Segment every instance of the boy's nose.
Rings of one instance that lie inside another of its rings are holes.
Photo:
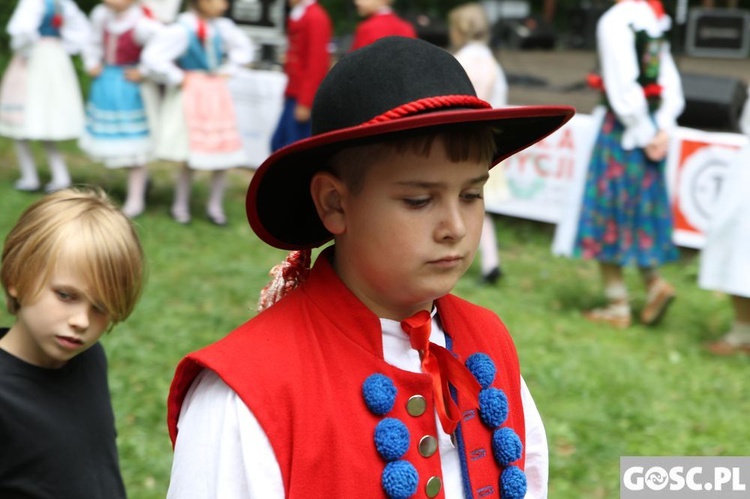
[[[442,218],[438,228],[440,240],[459,240],[465,236],[466,232],[466,226],[463,214],[458,203],[454,204],[452,203],[444,208]]]
[[[88,308],[89,307],[82,306],[76,307],[75,311],[71,315],[69,319],[69,323],[71,327],[79,331],[85,331],[88,327],[90,323],[90,312]]]

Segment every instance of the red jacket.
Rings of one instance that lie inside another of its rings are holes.
[[[412,38],[416,38],[416,33],[414,27],[408,22],[402,19],[392,12],[382,14],[376,14],[372,15],[361,22],[356,29],[352,45],[350,50],[355,50],[386,36],[400,36]]]
[[[187,356],[179,365],[171,387],[168,404],[169,431],[173,444],[177,437],[177,422],[184,397],[197,374],[204,368],[213,369],[244,401],[267,434],[279,464],[287,497],[305,499],[324,497],[347,498],[386,498],[381,478],[387,463],[375,444],[375,427],[385,418],[395,418],[407,425],[410,442],[401,459],[412,463],[418,474],[418,486],[414,498],[426,498],[426,482],[432,477],[442,477],[439,451],[424,458],[418,444],[424,435],[438,436],[431,375],[404,371],[384,362],[380,320],[348,290],[335,273],[324,253],[317,261],[308,280],[292,293],[218,342]],[[504,325],[494,313],[448,294],[435,303],[451,349],[463,363],[469,355],[482,351],[490,357],[498,370],[487,392],[501,388],[507,396],[508,417],[501,425],[506,433],[512,427],[523,445],[525,425],[520,392],[520,373],[515,347]],[[458,405],[463,416],[455,435],[461,457],[465,487],[471,487],[473,497],[499,497],[499,478],[505,466],[500,466],[493,455],[493,434],[500,426],[491,427],[484,422],[485,411],[471,405],[459,392]],[[366,401],[365,381],[376,373],[391,379],[396,390],[392,406],[377,414]],[[415,416],[407,412],[407,400],[418,394],[426,399],[426,412]],[[524,470],[524,453],[519,456],[512,471]],[[442,489],[436,497],[444,497]]]
[[[289,19],[287,25],[288,46],[284,68],[288,80],[284,96],[296,99],[297,103],[311,108],[316,91],[330,67],[331,60],[328,48],[331,38],[332,29],[330,19],[324,8],[316,2],[307,7],[302,17],[297,20]]]

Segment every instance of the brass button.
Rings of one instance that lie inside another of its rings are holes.
[[[421,416],[425,412],[427,407],[427,403],[424,397],[420,395],[414,395],[408,399],[407,404],[407,411],[410,415],[414,417]]]
[[[426,458],[431,456],[437,451],[438,445],[437,439],[435,437],[428,435],[424,435],[420,440],[418,446],[419,451],[420,455]]]
[[[440,493],[442,486],[442,482],[440,478],[436,476],[431,476],[427,481],[425,488],[426,495],[431,498],[436,497]]]

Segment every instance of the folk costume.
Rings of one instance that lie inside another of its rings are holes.
[[[284,93],[284,103],[282,112],[271,140],[271,150],[274,151],[293,142],[311,136],[310,121],[298,122],[293,114],[297,104],[311,109],[316,91],[331,65],[331,60],[328,48],[332,34],[332,26],[329,16],[323,7],[314,0],[303,0],[291,9],[287,22],[287,33],[288,45],[285,57],[284,70],[287,77],[287,82]]]
[[[125,71],[135,67],[142,74],[147,73],[140,63],[141,48],[164,27],[143,6],[135,4],[121,14],[101,3],[93,9],[90,16],[93,30],[92,41],[84,52],[84,61],[87,71],[101,66],[102,72],[92,80],[86,111],[87,119],[85,130],[79,142],[81,149],[94,159],[101,161],[110,168],[142,166],[152,158],[158,105],[158,90],[155,84],[147,80],[136,83],[125,78]]]
[[[574,250],[574,255],[623,266],[634,264],[642,268],[654,268],[678,258],[678,251],[672,240],[672,215],[666,187],[665,161],[652,161],[647,158],[643,149],[661,129],[670,132],[676,128],[676,121],[685,106],[679,75],[670,53],[667,37],[671,22],[667,15],[652,8],[651,3],[643,0],[625,0],[615,4],[598,20],[597,35],[603,97],[607,111],[592,153],[587,175]]]
[[[356,28],[350,51],[363,47],[381,38],[389,36],[399,36],[413,38],[417,37],[416,32],[412,24],[396,15],[390,7],[384,7],[374,14],[361,21]]]
[[[0,498],[32,497],[42,499],[76,498],[109,499],[125,499],[126,493],[119,467],[115,423],[107,379],[107,364],[104,350],[99,343],[58,369],[43,368],[29,364],[0,349],[0,453]],[[5,335],[9,329],[0,329],[0,337]]]
[[[227,223],[223,208],[223,198],[226,187],[227,169],[249,165],[249,159],[243,145],[231,93],[226,78],[235,73],[240,66],[250,63],[255,56],[252,41],[228,18],[203,19],[190,10],[179,15],[177,21],[163,30],[149,42],[142,54],[142,63],[152,78],[167,85],[159,119],[158,140],[155,153],[157,158],[184,163],[177,179],[171,215],[178,223],[187,224],[191,220],[189,204],[193,170],[212,170],[211,188],[206,213],[212,223],[223,226]]]
[[[436,300],[432,315],[425,310],[402,322],[379,318],[345,285],[331,265],[336,246],[323,250],[312,269],[307,269],[310,251],[333,238],[316,214],[309,187],[311,175],[325,165],[327,155],[348,146],[381,140],[385,134],[404,133],[427,127],[485,123],[493,128],[497,150],[493,164],[553,132],[573,115],[572,107],[494,108],[477,98],[465,72],[450,54],[426,41],[390,36],[343,57],[322,82],[313,105],[313,135],[273,153],[256,171],[247,193],[246,206],[251,227],[262,240],[276,248],[297,250],[274,273],[279,279],[263,291],[260,314],[218,342],[187,356],[178,366],[169,394],[168,426],[175,450],[169,497],[285,498],[348,497],[388,498],[447,497],[539,497],[546,497],[547,455],[543,426],[522,379],[513,342],[497,315],[449,294]],[[371,86],[385,90],[365,100],[357,98]]]
[[[239,67],[252,62],[254,55],[253,43],[229,18],[217,18],[205,21],[191,11],[180,14],[174,24],[167,27],[151,40],[142,54],[142,64],[153,78],[167,86],[159,122],[157,157],[169,161],[186,162],[190,168],[200,170],[217,170],[247,165],[247,161],[238,128],[233,102],[225,78],[232,75]]]
[[[39,188],[39,178],[28,141],[33,140],[44,141],[52,178],[45,190],[51,191],[66,187],[71,183],[67,167],[53,142],[78,138],[83,130],[84,116],[82,94],[70,56],[85,48],[92,29],[85,15],[72,0],[19,0],[7,26],[7,30],[14,55],[5,72],[0,87],[0,135],[15,139],[21,177],[14,187],[20,190],[34,191]]]

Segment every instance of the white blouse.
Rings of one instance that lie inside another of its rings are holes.
[[[189,45],[189,36],[185,26],[193,31],[197,30],[198,19],[194,12],[184,12],[179,15],[176,22],[162,30],[148,42],[141,56],[141,63],[146,69],[149,76],[159,82],[172,86],[180,85],[184,77],[184,71],[176,65],[176,60],[185,53]],[[235,74],[241,66],[247,65],[254,60],[255,50],[253,42],[231,19],[220,17],[207,22],[207,36],[212,37],[217,31],[221,38],[227,55],[226,59],[216,73],[229,76]]]
[[[112,9],[103,4],[99,4],[92,10],[90,17],[92,28],[92,34],[91,41],[85,49],[83,53],[84,66],[89,70],[101,65],[107,60],[104,43],[104,35],[106,31],[113,35],[120,35],[132,29],[135,43],[143,48],[151,38],[165,27],[160,21],[148,17],[144,12],[141,6],[136,3],[125,11],[119,14]]]
[[[459,61],[468,75],[474,87],[478,97],[490,103],[493,108],[505,107],[508,103],[508,84],[503,70],[489,48],[483,43],[474,41],[465,45],[454,54],[455,58]]]
[[[622,147],[627,150],[646,146],[660,129],[670,133],[677,126],[676,119],[683,111],[685,103],[679,74],[670,52],[669,44],[665,43],[662,50],[660,72],[657,83],[662,86],[662,102],[652,121],[642,87],[636,82],[640,72],[635,46],[635,31],[645,30],[652,37],[658,37],[670,27],[671,21],[666,15],[659,20],[645,1],[639,0],[628,0],[617,3],[602,15],[597,24],[597,36],[599,60],[607,98],[614,112],[625,128],[622,140]]]
[[[18,4],[13,12],[7,26],[7,31],[11,39],[11,49],[15,52],[19,52],[23,54],[28,54],[34,44],[41,36],[38,31],[45,14],[45,0],[19,0]],[[57,0],[62,18],[62,24],[60,31],[63,46],[68,54],[75,54],[81,52],[88,43],[91,35],[91,26],[86,16],[73,0]]]
[[[174,499],[281,499],[285,497],[281,472],[268,438],[252,413],[232,389],[227,386],[213,371],[203,370],[193,383],[184,400],[178,422],[178,435],[174,451],[171,480],[167,497]],[[521,393],[525,419],[526,451],[525,471],[528,484],[526,499],[543,499],[547,497],[548,468],[548,447],[543,423],[525,382],[521,377]],[[401,329],[399,322],[381,318],[384,360],[390,364],[410,372],[421,372],[421,363],[418,352],[411,347],[409,338]],[[443,471],[443,483],[446,499],[464,499],[458,449],[451,444],[450,436],[443,431],[436,414],[439,452]],[[430,341],[445,347],[445,334],[434,316]]]

